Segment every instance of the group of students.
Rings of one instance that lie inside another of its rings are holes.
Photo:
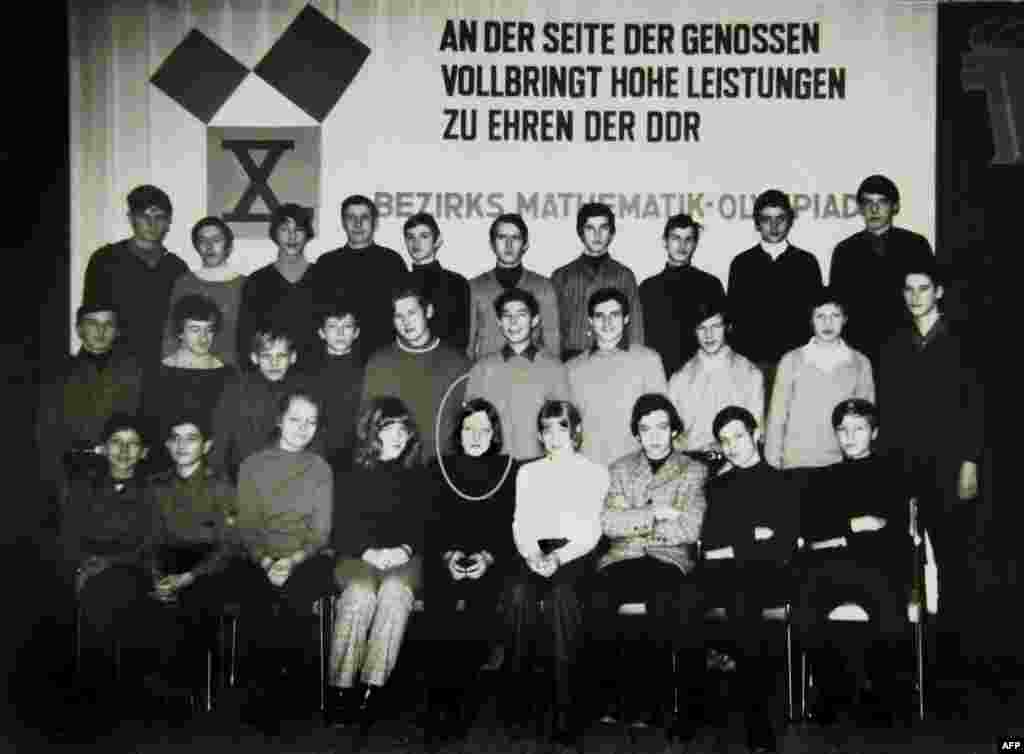
[[[614,609],[639,588],[653,613],[659,644],[685,650],[673,679],[698,695],[704,661],[698,615],[710,598],[727,601],[737,632],[751,746],[772,750],[775,734],[758,698],[770,674],[757,670],[771,656],[751,618],[776,590],[761,586],[788,569],[798,535],[808,540],[885,541],[897,550],[907,499],[917,497],[954,604],[966,557],[956,532],[977,489],[977,463],[982,451],[980,390],[958,338],[937,310],[945,282],[923,237],[891,226],[900,198],[890,179],[871,175],[857,191],[866,229],[836,246],[827,289],[814,256],[787,243],[795,216],[785,193],[766,190],[754,206],[761,243],[732,260],[728,288],[691,264],[702,227],[687,215],[672,216],[665,226],[666,270],[638,285],[630,269],[608,256],[616,218],[604,204],[583,205],[576,220],[584,253],[547,279],[522,267],[529,229],[518,214],[496,217],[489,232],[496,268],[469,281],[437,263],[441,232],[430,214],[415,214],[403,226],[412,271],[394,251],[375,245],[376,207],[362,195],[347,198],[340,209],[349,244],[310,263],[303,252],[314,234],[309,210],[282,204],[269,224],[278,260],[245,278],[230,271],[231,228],[218,218],[203,218],[191,233],[203,265],[193,273],[162,246],[171,218],[170,199],[155,186],[138,187],[127,197],[134,236],[92,256],[76,327],[83,346],[66,371],[44,388],[38,431],[42,479],[59,492],[54,521],[87,627],[101,634],[162,616],[158,603],[179,602],[194,641],[164,642],[171,650],[209,641],[212,617],[228,602],[242,603],[257,687],[272,690],[296,648],[303,646],[303,618],[319,595],[339,592],[330,667],[348,716],[372,711],[394,667],[416,595],[426,594],[435,640],[459,642],[458,652],[436,652],[439,698],[459,699],[481,657],[504,646],[508,672],[526,674],[536,652],[553,641],[558,735],[572,737],[583,719],[571,701],[578,653],[615,637]],[[898,554],[866,576],[857,563],[876,554],[874,546],[848,546],[845,586],[869,584],[868,597],[890,609]],[[878,405],[886,412],[885,464],[864,463],[879,426]],[[637,665],[604,665],[595,687],[610,688]],[[835,582],[808,569],[803,585]],[[697,715],[687,715],[679,730],[690,735]],[[813,598],[801,614],[810,632]],[[936,431],[937,411],[953,429]]]

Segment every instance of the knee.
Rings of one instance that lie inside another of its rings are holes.
[[[378,599],[389,604],[403,604],[407,602],[411,605],[413,598],[413,590],[402,578],[384,578],[378,591]]]
[[[367,606],[374,605],[378,598],[378,588],[376,583],[371,580],[364,580],[360,579],[351,581],[346,585],[341,594],[341,604],[344,606]]]

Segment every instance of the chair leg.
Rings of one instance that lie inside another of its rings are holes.
[[[240,616],[235,616],[232,623],[230,643],[231,647],[230,654],[230,660],[228,680],[228,686],[235,689],[237,682],[237,668],[238,648],[237,635]]]
[[[796,720],[796,715],[794,693],[793,643],[792,634],[792,627],[789,618],[789,607],[787,604],[785,631],[785,678],[786,700],[786,716],[788,721],[792,722]]]
[[[332,596],[323,596],[318,600],[319,614],[319,661],[320,683],[320,711],[325,726],[329,726],[331,722],[331,706],[328,701],[328,691],[330,650],[334,621],[334,601]]]
[[[925,645],[923,620],[925,611],[921,610],[918,622],[914,624],[915,668],[916,679],[918,687],[918,717],[920,721],[924,721],[925,717],[925,684],[924,661]]]

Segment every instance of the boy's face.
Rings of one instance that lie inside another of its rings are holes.
[[[878,432],[877,428],[872,428],[869,420],[865,417],[848,414],[843,419],[841,423],[835,430],[838,441],[845,457],[852,460],[862,459],[870,456],[872,443],[877,437]]]
[[[722,348],[726,343],[724,317],[720,314],[716,314],[700,322],[695,329],[696,336],[702,353],[708,356],[713,356],[720,352]]]
[[[231,252],[222,229],[214,225],[205,225],[196,233],[196,247],[204,268],[214,268],[223,265]]]
[[[574,452],[573,435],[567,420],[556,418],[542,419],[542,429],[539,436],[543,449],[547,455],[554,455]]]
[[[78,334],[86,351],[96,355],[101,355],[110,351],[118,333],[117,319],[115,314],[110,311],[99,311],[84,315],[76,328]]]
[[[328,353],[332,355],[343,355],[348,354],[359,335],[360,331],[354,317],[350,313],[340,317],[328,317],[318,332],[319,336],[326,344]]]
[[[788,213],[782,207],[765,206],[757,217],[757,226],[763,242],[768,243],[779,243],[787,238],[791,225]]]
[[[189,319],[185,319],[182,332],[179,337],[182,344],[189,352],[196,356],[204,356],[209,354],[216,332],[214,322]]]
[[[405,233],[405,242],[408,253],[414,264],[426,264],[433,261],[441,245],[441,240],[439,236],[435,237],[433,230],[425,225],[417,225],[408,229]]]
[[[204,439],[202,432],[195,424],[187,422],[172,427],[166,442],[167,449],[178,470],[187,470],[198,464],[203,457],[207,454],[212,446],[212,441]]]
[[[580,233],[586,253],[592,256],[599,256],[607,252],[614,235],[608,218],[603,216],[595,216],[587,219]]]
[[[283,339],[278,339],[268,345],[258,353],[249,354],[253,364],[257,366],[264,378],[271,382],[277,382],[284,379],[290,367],[297,361],[297,353],[289,342]]]
[[[868,231],[874,233],[880,233],[886,230],[892,225],[893,219],[899,210],[899,204],[881,194],[871,193],[862,193],[859,198],[859,208],[865,222],[865,226]]]
[[[498,266],[509,268],[519,266],[523,257],[529,245],[524,241],[521,231],[515,224],[502,222],[497,225],[491,245],[493,251],[497,259]]]
[[[126,479],[133,476],[135,467],[139,461],[145,457],[146,451],[140,436],[136,430],[129,428],[124,428],[113,431],[104,445],[104,453],[107,458],[111,475],[115,479]]]
[[[690,264],[698,243],[697,238],[697,229],[692,226],[684,228],[672,228],[664,240],[664,245],[667,252],[669,263],[677,266],[685,266]]]
[[[529,342],[531,336],[532,328],[539,324],[539,317],[532,317],[529,307],[522,301],[508,301],[502,308],[502,313],[499,319],[499,326],[506,341],[510,346],[518,346]]]
[[[935,311],[944,294],[943,286],[935,286],[929,274],[911,273],[906,276],[903,292],[905,303],[912,317],[916,319],[927,317]]]
[[[286,218],[277,228],[275,234],[275,241],[282,252],[289,257],[297,257],[302,255],[309,240],[306,230],[299,225],[293,218]]]
[[[143,211],[134,213],[130,212],[128,216],[132,227],[133,239],[143,245],[149,246],[162,243],[170,229],[171,216],[159,207],[151,206]]]
[[[739,468],[749,468],[760,461],[760,455],[757,445],[760,435],[760,429],[755,429],[752,435],[744,423],[739,420],[733,420],[725,425],[720,431],[718,439],[723,453],[732,465]]]
[[[841,307],[834,303],[826,303],[813,309],[812,322],[815,339],[822,343],[832,343],[838,340],[841,336],[845,320],[845,316]]]
[[[371,209],[368,205],[361,203],[349,205],[342,215],[342,223],[348,238],[349,245],[353,248],[362,248],[371,245],[374,237],[375,225]]]
[[[429,327],[429,320],[433,315],[433,305],[428,305],[425,311],[417,297],[411,296],[395,301],[393,307],[393,322],[399,340],[408,347],[416,348],[425,346],[431,341],[432,337]]]
[[[639,439],[646,457],[652,460],[659,460],[668,456],[672,450],[672,442],[676,433],[672,431],[670,418],[667,411],[659,409],[640,418],[637,426]]]
[[[599,349],[604,350],[616,347],[623,337],[624,328],[629,321],[629,317],[624,315],[621,304],[613,298],[597,305],[589,317],[590,326],[595,334]]]

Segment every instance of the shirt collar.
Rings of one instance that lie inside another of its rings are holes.
[[[525,357],[528,361],[533,362],[537,356],[538,350],[536,346],[531,342],[519,356]],[[512,358],[517,355],[510,345],[506,343],[502,348],[500,352],[503,360],[507,362]]]
[[[789,247],[788,239],[785,239],[778,243],[769,243],[761,241],[760,245],[761,249],[770,255],[773,260],[777,260]]]
[[[932,343],[938,336],[947,332],[948,328],[943,317],[940,315],[928,332],[922,335],[917,328],[916,325],[912,326],[912,336],[913,342],[918,350],[922,350]]]

